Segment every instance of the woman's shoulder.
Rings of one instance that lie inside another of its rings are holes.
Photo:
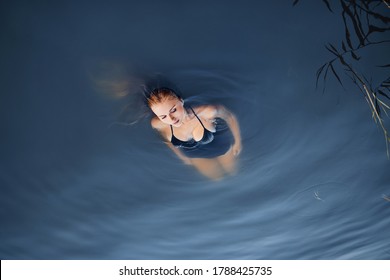
[[[151,124],[152,128],[156,129],[157,130],[161,131],[167,128],[168,127],[169,127],[168,125],[162,122],[159,118],[155,116],[151,120]]]
[[[195,113],[200,117],[206,119],[213,119],[217,117],[218,115],[218,111],[221,106],[219,105],[202,105],[194,108]]]
[[[215,117],[218,111],[218,105],[201,105],[193,108],[196,114],[199,116],[207,119]]]
[[[170,140],[170,126],[160,121],[161,120],[157,117],[153,117],[151,120],[151,125],[153,129],[157,130],[164,140]]]

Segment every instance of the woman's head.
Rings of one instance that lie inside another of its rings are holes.
[[[152,106],[165,101],[168,99],[181,99],[172,89],[163,87],[162,88],[158,88],[151,91],[148,97],[146,98],[149,108],[153,107]]]
[[[183,99],[178,96],[172,89],[166,88],[159,88],[154,90],[153,90],[147,98],[147,103],[149,107],[160,120],[165,123],[170,125],[177,126],[181,126],[182,123],[186,114],[184,103]]]

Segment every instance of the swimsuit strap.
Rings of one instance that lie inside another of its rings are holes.
[[[203,128],[207,130],[200,119],[195,112],[191,106],[190,108],[194,114],[201,124]]]
[[[172,136],[170,137],[174,137],[173,130],[172,124],[171,126],[170,124],[171,132]]]

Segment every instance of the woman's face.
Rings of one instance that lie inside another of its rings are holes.
[[[183,101],[177,98],[167,98],[167,99],[151,106],[151,109],[158,118],[163,122],[169,125],[171,125],[177,127],[181,126],[183,122],[185,115],[185,109],[183,105]]]

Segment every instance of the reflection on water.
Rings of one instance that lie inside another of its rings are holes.
[[[323,60],[317,50],[341,31],[337,26],[324,26],[321,21],[328,13],[309,14],[302,8],[293,13],[290,6],[274,0],[265,10],[253,1],[246,6],[237,2],[221,5],[211,4],[208,10],[194,2],[183,6],[165,3],[152,9],[143,1],[118,9],[92,5],[85,14],[82,4],[78,9],[63,9],[56,18],[38,5],[9,4],[5,18],[7,30],[14,36],[3,44],[7,69],[2,73],[4,78],[0,115],[5,136],[1,140],[0,179],[1,259],[389,259],[389,191],[390,174],[381,136],[368,117],[365,104],[329,84],[327,95],[316,94],[314,87],[315,71]],[[142,100],[132,93],[139,89],[138,75],[145,82],[144,71],[137,72],[131,67],[141,64],[149,75],[162,74],[177,85],[186,100],[195,104],[222,104],[231,110],[240,122],[243,146],[238,174],[217,182],[207,180],[191,167],[181,163],[150,127],[150,115],[145,118]],[[96,87],[121,98],[104,98],[96,94]],[[117,121],[132,125],[111,125]],[[314,15],[318,23],[307,20]],[[88,68],[88,60],[96,61]],[[276,14],[284,17],[280,23]],[[120,59],[101,59],[112,56]]]

